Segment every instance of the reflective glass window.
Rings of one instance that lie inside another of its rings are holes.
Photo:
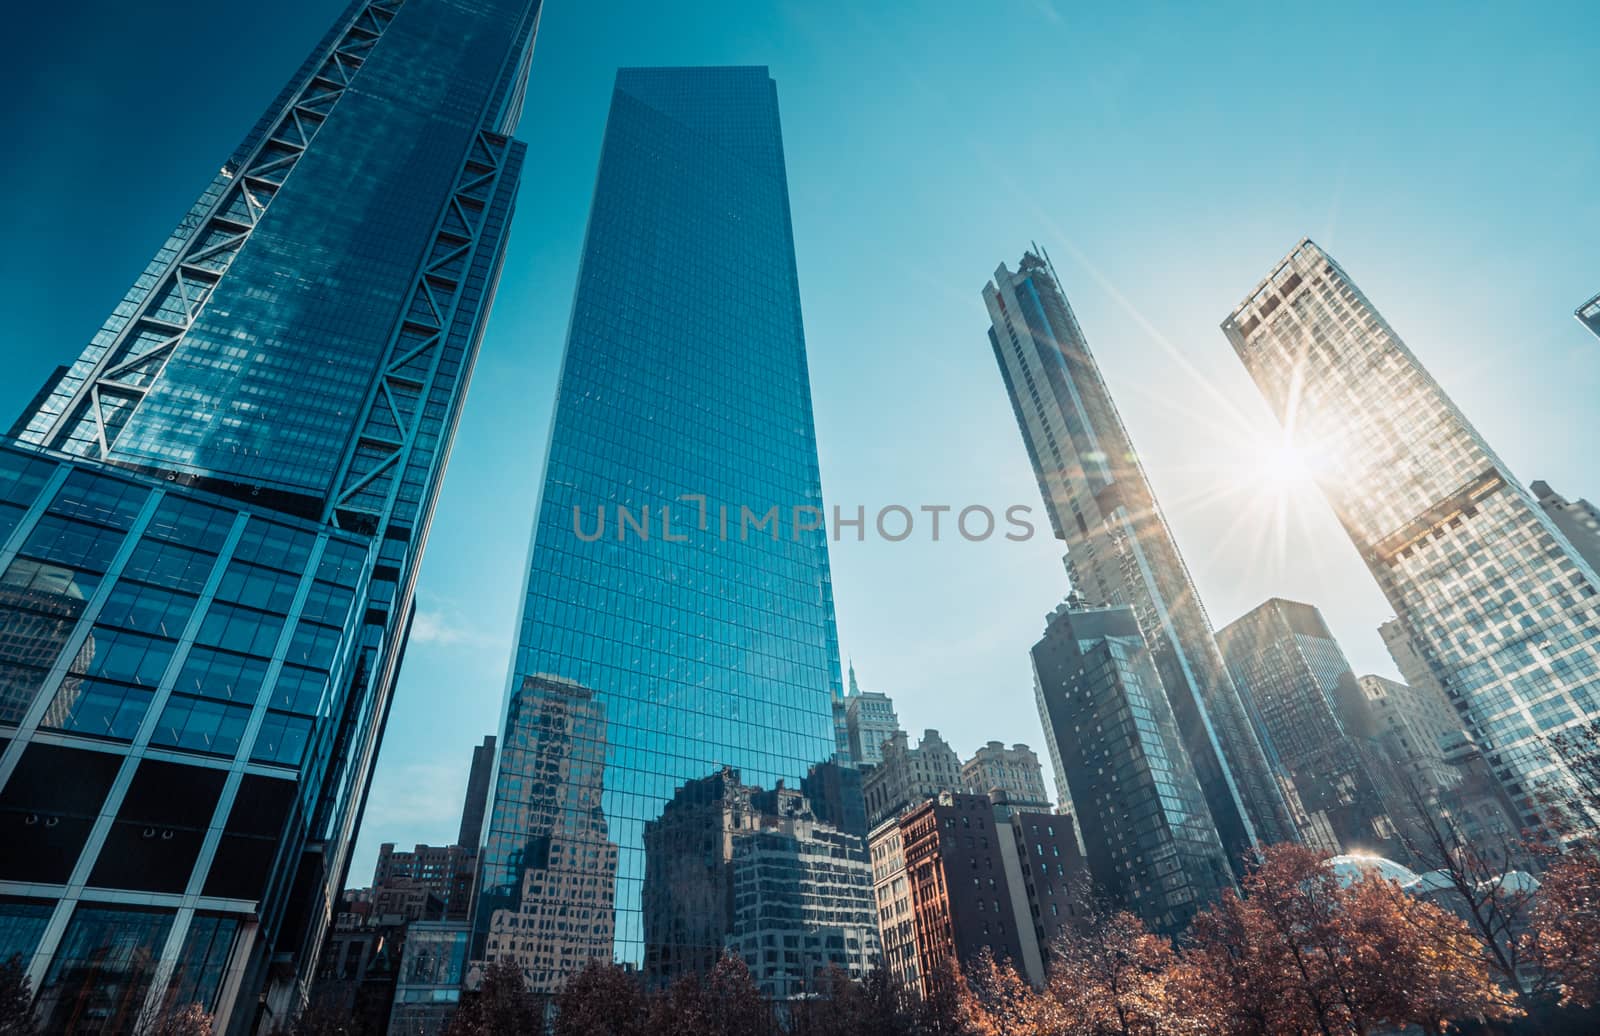
[[[134,1032],[162,945],[174,919],[173,911],[115,907],[83,904],[76,909],[41,986],[36,1007],[47,1032]]]

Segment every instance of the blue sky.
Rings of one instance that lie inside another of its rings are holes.
[[[366,882],[379,840],[448,842],[454,835],[471,745],[495,729],[549,415],[612,77],[621,64],[767,64],[778,81],[826,499],[843,507],[1039,503],[987,340],[981,284],[1034,239],[1050,251],[1216,624],[1278,594],[1321,606],[1357,670],[1393,673],[1374,628],[1391,612],[1317,494],[1302,481],[1272,475],[1277,428],[1216,325],[1300,236],[1311,235],[1337,257],[1522,479],[1544,478],[1569,495],[1600,495],[1593,402],[1600,393],[1600,346],[1570,315],[1600,284],[1600,91],[1585,5],[1147,5],[1125,10],[1086,4],[547,3],[520,137],[531,147],[507,264],[422,572],[419,614],[351,879]],[[0,169],[0,295],[9,318],[0,411],[7,423],[55,364],[72,358],[340,6],[324,0],[250,4],[30,4],[5,65],[7,157]],[[980,543],[836,543],[833,561],[841,640],[866,687],[891,693],[908,730],[937,727],[964,753],[991,738],[1042,746],[1026,653],[1066,583],[1051,541]]]

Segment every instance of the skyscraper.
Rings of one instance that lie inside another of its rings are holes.
[[[837,750],[831,705],[842,693],[825,535],[818,522],[790,518],[820,514],[821,492],[775,85],[764,68],[623,69],[615,81],[550,437],[484,853],[474,955],[514,957],[532,977],[554,979],[590,954],[645,969],[647,937],[652,961],[715,959],[731,936],[728,924],[653,927],[642,896],[646,886],[679,904],[664,876],[707,864],[700,854],[677,861],[664,810],[684,818],[689,790],[733,767],[749,786],[796,788]],[[612,935],[565,943],[582,951],[542,960],[538,932],[495,928],[496,916],[537,917],[564,924],[573,888],[530,880],[527,860],[544,858],[546,840],[526,805],[535,792],[605,831],[616,847]],[[554,686],[583,686],[603,719],[571,724],[571,767],[543,765],[532,744]],[[770,515],[779,524],[752,527],[746,518]]]
[[[496,749],[496,739],[494,735],[486,735],[482,744],[474,747],[464,801],[460,827],[456,844],[476,851],[481,842],[483,823],[494,765]]]
[[[1600,295],[1596,295],[1579,307],[1575,312],[1576,318],[1598,337],[1600,337]]]
[[[1089,870],[1097,885],[1154,929],[1174,934],[1232,881],[1231,864],[1208,813],[1203,794],[1137,620],[1129,607],[1089,608],[1063,604],[1050,615],[1044,636],[1030,651],[1048,739],[1059,748],[1059,794],[1071,801]]]
[[[1576,551],[1339,265],[1313,242],[1303,239],[1222,323],[1224,333],[1279,418],[1309,456],[1320,487],[1417,648],[1524,814],[1524,824],[1536,821],[1534,798],[1548,782],[1558,791],[1571,779],[1543,739],[1564,729],[1600,718],[1600,639],[1593,633],[1600,610],[1600,576]]]
[[[1301,833],[1308,843],[1320,843],[1317,831],[1326,831],[1334,838],[1333,852],[1378,851],[1391,856],[1402,853],[1387,798],[1390,791],[1374,763],[1377,728],[1364,694],[1339,645],[1316,607],[1274,597],[1218,631],[1216,637],[1239,692],[1245,699],[1270,757],[1285,769],[1313,826]]]
[[[1222,844],[1240,868],[1250,845],[1295,839],[1295,831],[1265,756],[1214,641],[1210,623],[1077,320],[1045,259],[1028,251],[1014,274],[1003,263],[982,291],[992,323],[989,336],[1055,535],[1066,543],[1069,572],[1077,593],[1095,605],[1131,607],[1137,618]]]
[[[534,0],[356,0],[324,37],[214,178],[74,364],[60,369],[13,426],[17,444],[0,449],[0,628],[0,956],[23,954],[46,1030],[124,1031],[150,1012],[197,1001],[216,1014],[219,1033],[282,1021],[298,1007],[344,877],[414,606],[417,568],[502,258],[524,147],[508,139],[521,106],[538,7]]]

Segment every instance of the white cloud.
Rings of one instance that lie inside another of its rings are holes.
[[[410,636],[411,642],[449,647],[456,646],[478,650],[491,649],[509,649],[505,638],[480,626],[461,621],[453,612],[443,609],[418,609],[414,619]]]

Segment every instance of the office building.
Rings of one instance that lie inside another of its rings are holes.
[[[1578,308],[1575,312],[1575,316],[1590,331],[1600,338],[1600,295],[1596,295]]]
[[[469,924],[453,921],[420,921],[410,924],[399,958],[387,1031],[388,1036],[441,1036],[448,1028],[459,1002],[465,980],[471,933]]]
[[[1540,824],[1540,797],[1572,790],[1576,783],[1546,739],[1561,731],[1600,719],[1600,645],[1592,631],[1600,612],[1600,577],[1484,440],[1343,269],[1310,240],[1295,247],[1223,322],[1224,333],[1263,394],[1310,459],[1319,485],[1425,662],[1530,825]]]
[[[683,789],[732,767],[753,786],[798,788],[814,765],[835,760],[834,704],[843,697],[825,532],[808,519],[823,510],[775,83],[764,68],[622,69],[612,94],[550,436],[500,739],[500,758],[485,836],[473,949],[475,962],[509,954],[521,963],[531,988],[550,989],[592,957],[648,971],[647,953],[700,962],[723,951],[727,928],[696,928],[672,936],[653,929],[644,895],[652,868],[700,867],[699,857],[675,863],[649,844]]]
[[[1536,480],[1529,487],[1539,505],[1580,556],[1593,568],[1600,570],[1600,510],[1586,499],[1570,501],[1555,491],[1544,481]]]
[[[1002,264],[982,291],[991,322],[989,336],[1055,535],[1066,544],[1069,573],[1076,592],[1095,605],[1130,607],[1137,618],[1192,770],[1205,796],[1206,811],[1231,859],[1239,859],[1254,845],[1295,839],[1295,831],[1267,760],[1214,641],[1210,623],[1084,335],[1052,270],[1039,253],[1027,252],[1015,273]]]
[[[1137,914],[1152,930],[1174,934],[1232,882],[1231,862],[1209,818],[1204,799],[1153,662],[1131,609],[1063,605],[1049,616],[1044,636],[1031,651],[1047,737],[1061,760],[1063,778],[1092,879],[1121,906]]]
[[[935,729],[925,731],[917,747],[911,747],[906,732],[898,730],[884,746],[882,761],[864,775],[863,788],[868,824],[873,827],[945,792],[961,790],[964,786],[960,758]]]
[[[496,737],[488,734],[479,746],[474,747],[458,836],[456,845],[476,851],[481,843],[482,829],[495,761]]]
[[[1389,809],[1383,775],[1374,766],[1372,740],[1377,731],[1355,675],[1319,611],[1310,605],[1274,598],[1217,631],[1217,642],[1271,760],[1289,776],[1309,823],[1300,833],[1308,844],[1322,844],[1316,832],[1331,831],[1334,844],[1321,846],[1336,854],[1377,851],[1393,857],[1403,853]]]
[[[1008,748],[1001,742],[991,740],[962,765],[963,789],[972,794],[985,794],[997,799],[1002,798],[1014,806],[1049,810],[1050,799],[1045,787],[1038,756],[1026,744],[1016,744]]]
[[[1358,682],[1374,718],[1375,737],[1382,751],[1398,769],[1404,789],[1409,797],[1413,790],[1424,793],[1448,787],[1455,780],[1443,747],[1462,731],[1457,715],[1441,692],[1427,685],[1414,686],[1371,674],[1359,678]]]
[[[287,1020],[304,999],[344,875],[409,627],[420,556],[498,275],[525,149],[509,139],[521,108],[538,4],[529,0],[374,0],[350,5],[221,168],[75,362],[60,368],[13,427],[17,444],[0,450],[2,627],[25,642],[0,660],[0,956],[23,955],[44,1027],[125,1031],[141,1014],[196,1001],[215,1014],[217,1032],[241,1032]]]

